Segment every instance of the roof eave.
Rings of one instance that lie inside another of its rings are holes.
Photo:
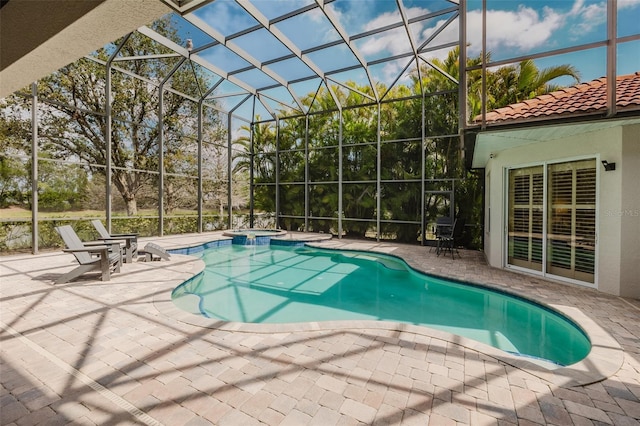
[[[592,124],[596,122],[607,123],[615,121],[621,121],[635,119],[640,120],[640,108],[635,108],[619,111],[615,116],[609,116],[602,110],[593,113],[576,115],[575,113],[552,117],[507,120],[493,123],[489,123],[484,127],[477,125],[468,127],[465,131],[465,148],[471,161],[467,163],[467,167],[473,169],[480,169],[485,168],[490,158],[490,154],[478,148],[489,135],[499,135],[508,139],[508,134],[519,130],[532,129],[550,126],[574,126],[587,123]],[[530,143],[537,143],[533,141]]]

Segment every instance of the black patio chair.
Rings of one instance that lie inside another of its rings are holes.
[[[465,224],[465,220],[460,218],[456,218],[448,234],[444,234],[437,237],[437,253],[438,257],[443,251],[449,251],[452,255],[452,259],[455,259],[454,255],[454,251],[460,256],[457,247],[456,241],[459,241]]]
[[[439,253],[440,247],[440,241],[442,237],[450,235],[452,228],[452,221],[450,217],[437,217],[436,222],[434,233],[436,241],[436,253]],[[431,247],[430,249],[430,250],[434,247]]]

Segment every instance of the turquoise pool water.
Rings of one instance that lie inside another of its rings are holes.
[[[199,309],[202,315],[220,320],[254,323],[285,323],[336,320],[387,320],[427,326],[473,339],[506,351],[565,365],[573,364],[584,358],[590,350],[589,340],[575,325],[563,317],[543,307],[512,296],[471,285],[448,281],[416,272],[398,258],[373,253],[325,250],[303,247],[229,245],[221,248],[204,250],[201,255],[206,264],[205,271],[175,289],[172,296],[176,300],[187,295],[199,297]]]

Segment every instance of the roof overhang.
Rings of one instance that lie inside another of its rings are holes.
[[[214,1],[215,0],[161,0],[173,9],[179,14],[183,15],[192,11],[196,9],[204,4]]]
[[[473,150],[471,169],[485,168],[492,155],[504,150],[542,142],[561,139],[573,136],[625,125],[640,124],[640,115],[635,117],[623,118],[591,119],[587,121],[564,123],[538,123],[527,127],[492,129],[481,131],[471,131],[467,133],[467,150]]]
[[[166,4],[156,0],[55,0],[32,0],[28,1],[11,0],[2,3],[0,10],[0,52],[0,99],[4,97],[98,49],[130,32],[159,18],[172,10]]]

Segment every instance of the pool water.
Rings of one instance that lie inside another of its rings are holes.
[[[326,250],[303,247],[228,245],[220,248],[204,250],[201,255],[206,264],[205,271],[174,290],[173,299],[199,296],[199,310],[203,316],[228,321],[255,323],[283,323],[349,320],[386,320],[427,326],[477,340],[505,351],[564,365],[574,364],[584,358],[590,350],[589,340],[575,325],[563,317],[541,306],[501,293],[476,286],[454,282],[423,274],[411,269],[400,259],[375,253]]]

